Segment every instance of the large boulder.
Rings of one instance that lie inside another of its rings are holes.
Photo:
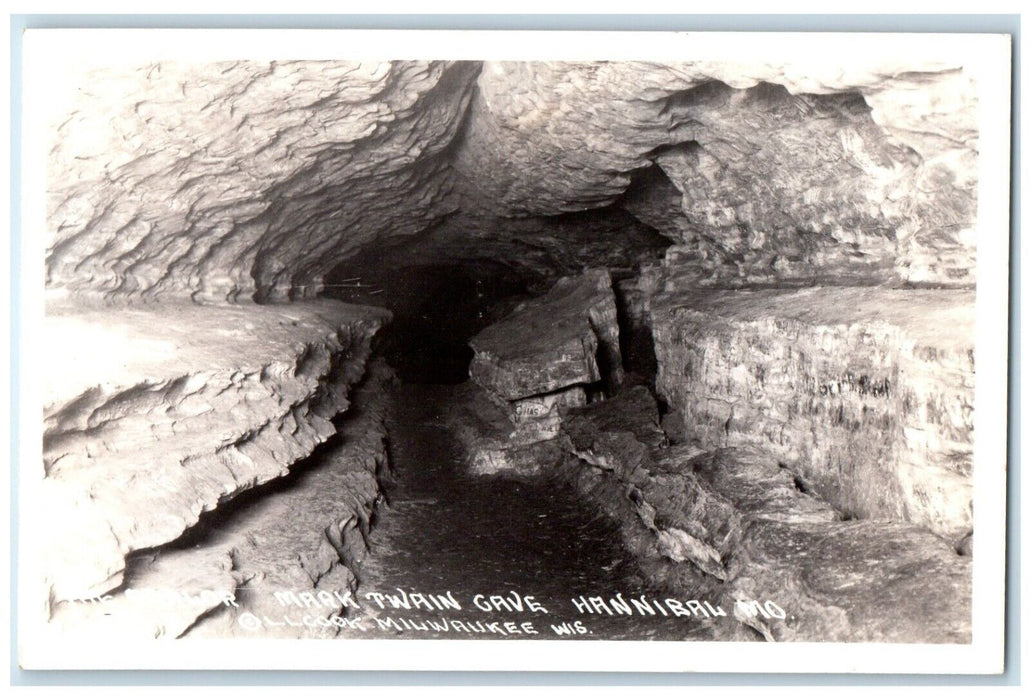
[[[485,328],[469,341],[474,352],[469,375],[478,390],[470,390],[470,399],[479,408],[455,422],[465,444],[472,473],[535,476],[561,459],[565,449],[558,440],[563,410],[585,405],[592,396],[618,387],[623,379],[616,306],[611,278],[607,270],[588,270],[577,276],[562,278],[543,296],[523,303],[501,321]]]
[[[607,270],[589,270],[578,276],[560,279],[546,295],[523,304],[502,321],[483,330],[469,341],[475,355],[470,366],[470,377],[477,383],[505,400],[514,401],[532,396],[547,394],[576,385],[591,385],[604,381],[613,387],[623,379],[616,308],[611,278]]]

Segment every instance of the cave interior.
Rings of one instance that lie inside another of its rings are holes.
[[[327,616],[349,616],[346,595],[393,588],[442,594],[443,578],[397,578],[401,571],[447,567],[483,594],[511,590],[468,568],[476,557],[546,574],[566,587],[585,575],[608,603],[615,587],[642,600],[670,600],[675,626],[651,629],[589,616],[611,638],[844,641],[966,642],[971,636],[973,343],[978,157],[975,87],[961,66],[683,63],[237,61],[109,67],[57,98],[47,162],[46,332],[64,359],[45,385],[42,510],[64,515],[41,524],[45,626],[60,635],[108,633],[123,637],[362,636],[352,623],[252,629],[247,621],[284,614],[277,592],[316,596]],[[724,617],[676,602],[694,599],[731,613]],[[463,537],[480,547],[449,554],[448,542]],[[545,538],[535,524],[556,522]]]

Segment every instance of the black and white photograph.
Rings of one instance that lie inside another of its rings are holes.
[[[229,668],[846,671],[976,673],[1001,671],[1004,617],[1011,37],[994,34],[373,31],[37,30],[25,33],[22,176],[24,333],[18,498],[20,663],[26,668]]]

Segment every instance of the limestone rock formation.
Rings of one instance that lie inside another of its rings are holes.
[[[301,464],[296,480],[285,487],[279,486],[266,496],[251,497],[252,504],[218,525],[200,546],[206,550],[230,550],[233,555],[233,574],[246,590],[237,607],[223,606],[217,615],[209,615],[188,632],[192,636],[221,638],[225,636],[311,638],[335,637],[345,627],[338,621],[327,625],[324,620],[353,617],[354,606],[346,594],[355,590],[361,564],[368,553],[367,540],[374,512],[382,499],[379,477],[388,470],[385,417],[394,373],[381,361],[374,360],[354,393],[352,407],[343,416],[338,433],[310,465]],[[316,623],[299,627],[283,623],[287,617],[296,622],[301,611],[316,613]],[[315,595],[320,605],[311,608],[310,595]],[[256,617],[262,622],[260,627],[248,626]]]
[[[642,467],[648,457],[649,449],[668,445],[667,439],[659,425],[659,418],[655,402],[647,389],[642,386],[634,386],[613,399],[594,403],[582,409],[569,409],[563,412],[562,432],[570,438],[574,452],[580,459],[600,468],[619,472],[621,477],[632,481],[636,470]]]
[[[45,581],[41,611],[59,630],[106,630],[139,638],[247,634],[243,621],[283,613],[271,592],[340,593],[350,591],[379,492],[376,478],[384,463],[382,404],[388,373],[369,364],[377,331],[398,311],[392,350],[422,351],[412,328],[459,345],[472,334],[471,379],[449,422],[478,474],[562,475],[621,527],[649,582],[695,596],[712,591],[742,624],[711,631],[738,639],[969,642],[972,535],[973,320],[979,181],[978,87],[966,67],[948,57],[906,62],[852,55],[810,61],[579,62],[305,61],[170,62],[91,69],[53,88],[47,152],[26,154],[47,164],[45,343],[54,350],[44,386],[43,467],[21,477],[40,497],[32,519]],[[262,636],[333,636],[331,625],[311,631],[265,625]],[[470,297],[458,305],[438,280],[468,278]],[[735,604],[773,600],[787,617]],[[311,299],[327,293],[362,305]],[[321,469],[303,461],[319,449]]]
[[[460,442],[471,475],[499,475],[518,478],[542,476],[567,453],[560,428],[562,407],[585,405],[587,397],[583,387],[579,386],[511,402],[505,401],[473,382],[466,382],[459,391],[460,400],[453,404],[445,422]]]
[[[483,474],[508,473],[524,475],[537,474],[563,453],[557,442],[563,408],[586,405],[589,393],[596,393],[603,387],[617,388],[623,379],[616,306],[610,275],[606,270],[589,270],[575,277],[561,278],[545,296],[521,304],[509,316],[477,333],[469,342],[474,352],[469,371],[470,378],[485,391],[472,393],[472,401],[481,406],[484,398],[496,407],[483,406],[472,415],[454,421],[459,433],[466,435],[472,473]]]
[[[48,160],[50,241],[47,259],[48,284],[52,287],[111,295],[180,296],[218,300],[255,295],[262,299],[315,297],[334,262],[373,240],[410,236],[455,209],[445,151],[459,129],[478,65],[432,62],[243,62],[211,64],[170,63],[112,68],[91,73],[66,100],[54,126],[55,145]]]
[[[936,63],[905,67],[870,59],[869,65],[772,65],[705,62],[663,65],[648,63],[487,63],[481,71],[472,105],[469,131],[458,152],[456,166],[479,195],[512,214],[553,214],[609,204],[627,192],[626,209],[677,242],[688,245],[698,266],[698,283],[740,284],[789,279],[804,283],[830,278],[899,283],[971,284],[976,206],[976,102],[972,80],[959,66]],[[651,172],[643,187],[630,186],[636,177]]]
[[[759,448],[735,448],[704,452],[686,445],[667,447],[660,443],[655,411],[641,411],[648,399],[646,390],[640,387],[619,397],[571,411],[564,425],[577,460],[558,470],[601,509],[623,522],[624,539],[652,581],[690,599],[714,598],[741,626],[728,625],[720,617],[706,620],[714,639],[748,639],[757,633],[768,641],[811,640],[968,643],[971,635],[971,567],[969,557],[960,556],[949,543],[917,525],[871,520],[847,521],[831,505],[800,488],[800,478]],[[927,590],[944,592],[928,599]]]
[[[246,61],[214,64],[166,63],[93,69],[53,96],[48,171],[48,286],[52,289],[114,296],[283,299],[315,296],[337,264],[365,250],[389,251],[416,241],[443,257],[482,257],[483,246],[539,275],[568,273],[569,233],[546,218],[612,205],[650,225],[691,254],[698,284],[810,283],[837,279],[859,283],[971,285],[975,235],[977,154],[976,87],[961,65],[934,59],[900,64],[851,55],[846,66],[826,58],[815,64],[591,62],[587,63]],[[613,231],[588,243],[581,265],[611,264],[636,254],[625,247],[626,235]]]
[[[234,499],[214,513],[206,514],[184,539],[128,558],[124,587],[94,601],[68,601],[55,606],[49,632],[56,635],[130,639],[231,636],[308,638],[333,637],[342,627],[356,582],[355,574],[364,558],[372,513],[382,497],[377,477],[386,468],[384,412],[393,373],[381,363],[374,362],[353,395],[353,410],[348,411],[337,436],[320,448],[317,462],[297,465],[291,475]],[[303,612],[322,623],[303,625]]]
[[[60,353],[46,389],[42,502],[45,511],[61,513],[61,518],[41,520],[60,531],[48,532],[44,568],[51,603],[102,594],[122,584],[127,555],[172,541],[197,522],[200,516],[240,493],[288,473],[291,466],[336,432],[330,420],[348,406],[347,389],[363,375],[373,334],[390,317],[384,310],[323,301],[285,307],[246,305],[210,307],[172,305],[140,307],[49,309],[48,335]]]
[[[610,275],[604,270],[592,270],[572,278],[563,278],[544,296],[522,305],[504,320],[485,329],[469,341],[475,355],[470,366],[470,376],[474,381],[505,400],[511,401],[552,392],[576,385],[589,385],[604,381],[611,387],[618,386],[622,379],[622,362],[620,354],[617,316]]]
[[[821,288],[798,291],[695,292],[678,287],[675,280],[651,299],[650,315],[659,370],[655,385],[680,419],[681,438],[707,446],[762,445],[798,469],[807,486],[850,516],[920,523],[957,543],[972,527],[973,298],[967,291],[936,291]]]

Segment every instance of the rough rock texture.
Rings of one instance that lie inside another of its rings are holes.
[[[660,259],[671,241],[634,217],[619,205],[561,215],[509,218],[490,212],[487,200],[473,200],[464,203],[472,209],[462,209],[425,233],[391,244],[370,246],[358,256],[343,261],[326,279],[326,291],[346,301],[369,303],[361,294],[371,291],[340,283],[358,277],[389,296],[395,316],[402,316],[406,288],[426,275],[425,270],[447,268],[484,280],[492,287],[514,278],[535,296],[543,295],[561,276],[573,276],[588,268],[606,268],[614,275],[635,275],[640,266]]]
[[[317,456],[295,467],[290,474],[240,497],[205,517],[183,537],[170,545],[130,556],[124,586],[101,601],[62,603],[56,607],[48,631],[58,635],[113,636],[123,639],[194,637],[333,637],[339,629],[333,625],[289,625],[285,619],[300,623],[307,612],[327,619],[336,614],[346,615],[346,595],[355,589],[357,571],[365,554],[371,516],[381,498],[378,476],[386,468],[384,412],[393,373],[383,365],[375,362],[354,393],[352,406],[341,421],[338,435],[317,450]],[[306,595],[317,596],[318,605],[302,609],[295,601]],[[248,626],[257,618],[259,627]]]
[[[605,389],[614,390],[622,383],[623,373],[615,299],[609,274],[606,270],[588,270],[577,276],[562,278],[544,295],[521,304],[504,319],[483,329],[469,341],[474,353],[469,369],[470,378],[483,391],[468,390],[470,411],[452,417],[452,424],[465,446],[472,474],[510,473],[525,476],[536,475],[562,455],[562,446],[554,440],[559,436],[562,409],[585,405],[590,397]]]
[[[674,435],[709,448],[721,446],[755,445],[767,447],[798,470],[806,485],[852,517],[885,519],[919,523],[952,540],[962,539],[972,528],[973,295],[965,291],[933,291],[818,288],[800,291],[693,292],[673,286],[651,298],[649,310],[659,371],[656,386],[681,422]]]
[[[368,551],[367,539],[375,509],[382,499],[379,478],[388,468],[385,421],[393,374],[387,366],[375,360],[353,398],[336,437],[299,476],[292,484],[254,500],[253,505],[240,512],[206,538],[203,546],[208,549],[232,549],[235,575],[244,589],[239,608],[222,607],[218,616],[208,616],[190,631],[191,636],[332,637],[339,633],[339,627],[318,627],[264,626],[254,631],[239,623],[243,613],[281,621],[285,612],[296,619],[301,607],[285,607],[275,596],[276,592],[315,593],[321,603],[317,610],[320,616],[347,615],[346,593],[356,588],[358,571]]]
[[[478,65],[423,62],[237,62],[212,64],[168,63],[97,71],[73,94],[55,126],[56,147],[49,153],[49,216],[52,236],[47,261],[48,285],[74,290],[149,296],[184,295],[202,299],[224,299],[255,294],[261,299],[314,296],[334,263],[373,239],[409,236],[456,209],[449,199],[452,179],[444,154],[462,120]]]
[[[285,306],[236,305],[215,307],[169,304],[140,307],[49,308],[46,330],[54,368],[45,387],[44,454],[41,507],[62,517],[47,519],[45,572],[51,602],[96,595],[121,585],[127,554],[173,541],[207,512],[240,493],[281,476],[335,432],[331,419],[348,406],[347,389],[363,375],[372,337],[389,316],[384,310],[325,301]]]
[[[972,293],[954,289],[904,290],[900,287],[973,288],[978,150],[976,87],[961,66],[947,60],[897,64],[850,54],[847,68],[826,55],[814,64],[705,61],[667,65],[650,63],[252,62],[126,66],[87,72],[51,96],[52,116],[47,162],[46,280],[49,296],[120,305],[48,308],[48,342],[57,351],[47,386],[42,483],[45,533],[48,609],[57,620],[104,619],[145,636],[236,633],[242,611],[269,616],[268,590],[346,590],[375,499],[382,432],[371,395],[368,424],[357,417],[329,471],[298,476],[288,491],[242,507],[241,494],[280,478],[335,432],[331,422],[362,373],[382,311],[323,303],[269,308],[223,301],[301,299],[324,291],[397,307],[407,319],[397,347],[414,349],[413,330],[472,333],[497,317],[472,307],[544,291],[559,277],[580,272],[476,336],[468,402],[453,419],[479,473],[539,474],[558,465],[624,527],[651,578],[679,590],[776,600],[795,617],[743,616],[742,621],[765,638],[963,641],[969,637],[969,564],[971,516]],[[425,289],[462,272],[472,281],[468,317],[444,327],[422,305],[450,308],[447,287],[427,301]],[[200,549],[168,547],[207,514],[237,503],[236,518]],[[66,601],[130,586],[199,592],[187,605],[152,594],[113,597],[105,611]],[[679,445],[667,446],[656,409],[644,388],[626,389],[616,402],[586,403],[651,375],[670,410],[661,423]],[[245,608],[227,608],[218,596],[236,593]]]
[[[521,305],[506,319],[483,330],[469,341],[475,355],[470,366],[470,377],[477,383],[500,397],[510,401],[552,392],[576,385],[590,385],[604,380],[609,387],[617,387],[622,381],[622,362],[620,354],[617,315],[611,279],[607,270],[590,270],[576,277],[562,279],[544,296]]]
[[[200,619],[224,607],[231,607],[238,595],[238,579],[233,573],[232,553],[224,550],[171,550],[158,557],[152,554],[136,555],[131,566],[130,585],[92,599],[64,601],[53,606],[42,634],[57,641],[72,639],[97,644],[110,640],[123,642],[131,640],[172,639],[182,636]]]
[[[456,390],[458,399],[450,404],[451,410],[444,420],[457,439],[467,463],[469,473],[476,475],[500,475],[519,478],[535,478],[544,474],[564,457],[567,451],[560,429],[561,424],[560,407],[586,404],[586,396],[582,388],[578,387],[562,392],[512,403],[504,401],[472,382],[467,382]]]
[[[649,449],[666,446],[669,442],[659,426],[659,418],[656,405],[648,390],[640,385],[627,390],[614,399],[594,403],[583,409],[569,409],[563,412],[563,433],[570,437],[574,453],[581,459],[592,465],[608,470],[618,471],[629,478],[648,458]]]
[[[456,166],[481,197],[514,214],[552,214],[608,204],[627,191],[633,177],[653,168],[649,186],[631,189],[625,205],[629,211],[688,248],[698,264],[697,278],[721,283],[832,278],[842,273],[853,280],[951,284],[971,284],[976,190],[976,107],[971,80],[959,67],[940,64],[919,66],[863,65],[853,56],[847,69],[830,61],[818,66],[705,63],[662,65],[647,63],[488,63],[483,67],[472,104],[468,132],[457,153]]]
[[[845,520],[831,505],[800,488],[800,479],[770,454],[756,448],[732,448],[703,453],[689,445],[664,446],[657,411],[646,390],[639,386],[613,399],[570,410],[563,425],[577,460],[569,460],[557,471],[610,516],[622,522],[624,540],[651,581],[687,598],[716,600],[741,626],[728,625],[719,618],[709,619],[711,636],[718,639],[751,639],[757,634],[769,641],[864,641],[969,643],[971,632],[971,561],[940,538],[913,524]]]
[[[633,264],[636,253],[622,245],[632,227],[621,225],[591,240],[539,218],[611,206],[624,209],[680,245],[701,285],[841,280],[851,283],[972,285],[977,158],[975,85],[959,65],[934,60],[900,65],[849,54],[846,67],[825,56],[816,65],[700,62],[665,65],[650,63],[241,62],[208,64],[168,63],[92,70],[54,96],[48,164],[48,285],[54,290],[151,297],[170,295],[209,299],[306,297],[320,292],[326,274],[361,250],[388,250],[418,238],[428,255],[498,256],[546,278],[568,272],[571,261],[590,266]],[[484,241],[497,242],[497,250],[468,254]]]

